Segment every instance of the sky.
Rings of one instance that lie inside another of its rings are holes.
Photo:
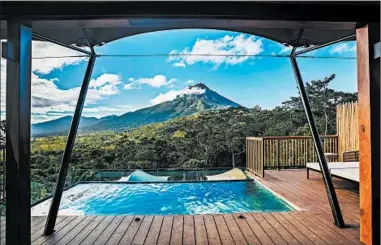
[[[187,29],[164,31],[142,34],[118,40],[96,48],[97,53],[105,56],[97,58],[94,68],[83,112],[84,116],[99,117],[122,114],[173,99],[188,86],[198,83],[203,83],[213,90],[243,106],[251,108],[258,105],[266,109],[274,108],[290,97],[298,94],[289,59],[285,57],[273,57],[277,55],[288,55],[291,49],[278,43],[262,37],[240,33],[216,30]],[[87,63],[87,57],[67,57],[82,55],[74,51],[51,43],[35,41],[32,47],[32,123],[42,122],[73,114]],[[355,42],[345,42],[306,54],[311,57],[298,59],[304,81],[321,80],[335,73],[336,77],[331,83],[331,88],[347,92],[357,92],[356,71],[356,49]],[[1,59],[1,111],[4,119],[5,99],[6,61]]]

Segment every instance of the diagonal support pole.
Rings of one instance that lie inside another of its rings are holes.
[[[60,204],[64,188],[65,181],[69,166],[69,162],[74,144],[83,108],[85,100],[89,85],[90,80],[96,57],[94,52],[90,57],[83,81],[79,95],[77,104],[75,110],[67,140],[65,150],[63,156],[60,170],[59,175],[54,194],[45,226],[44,235],[47,236],[53,233]]]
[[[335,223],[335,225],[343,229],[345,226],[340,207],[333,184],[326,159],[324,153],[322,145],[312,112],[305,88],[298,65],[296,59],[295,52],[296,48],[294,47],[290,55],[290,58],[295,77],[298,87],[303,105],[309,125],[311,132],[320,167],[322,173],[327,194],[331,208],[332,213]]]

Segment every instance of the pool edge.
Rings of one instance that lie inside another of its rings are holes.
[[[303,209],[293,203],[280,194],[270,188],[263,183],[259,180],[257,179],[253,179],[254,181],[258,183],[263,187],[269,191],[277,197],[289,205],[296,210],[290,210],[290,212],[295,211],[303,211]]]

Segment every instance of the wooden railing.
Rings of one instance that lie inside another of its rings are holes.
[[[271,169],[296,168],[301,168],[305,167],[307,162],[317,162],[317,158],[312,139],[310,136],[278,136],[272,137],[246,137],[246,166],[248,170],[260,176],[264,176],[264,169]],[[337,161],[338,145],[338,135],[330,135],[328,136],[321,136],[321,139],[325,153],[332,153],[331,155],[327,154],[327,160],[331,162],[333,161]]]
[[[259,176],[264,177],[264,156],[263,152],[264,146],[264,142],[263,138],[248,137],[247,139],[246,137],[246,168],[250,171]]]

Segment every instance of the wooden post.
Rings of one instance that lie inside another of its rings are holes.
[[[379,229],[380,231],[380,163],[380,115],[380,58],[375,56],[375,44],[380,43],[380,23],[376,24],[370,24],[357,29],[357,53],[358,97],[359,132],[360,144],[359,148],[360,152],[360,241],[368,245],[375,244],[380,244]]]
[[[276,140],[277,154],[277,169],[279,172],[280,168],[280,140],[278,140],[280,139]]]

